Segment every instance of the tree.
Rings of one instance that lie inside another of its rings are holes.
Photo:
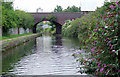
[[[74,4],[72,7],[68,6],[67,8],[63,10],[61,6],[57,5],[55,9],[54,8],[54,12],[80,12],[81,10],[81,8],[80,7],[76,7]]]
[[[14,11],[12,7],[12,2],[3,2],[2,5],[2,29],[3,33],[7,34],[10,28],[14,28],[18,27],[18,23],[19,23],[17,19],[18,19],[17,15]]]
[[[8,33],[10,28],[14,28],[19,27],[17,28],[21,27],[25,28],[23,29],[32,28],[33,24],[34,24],[34,20],[33,16],[28,13],[24,12],[25,11],[20,11],[18,10],[14,11],[12,6],[12,2],[3,2],[2,5],[2,29],[3,33],[2,31],[3,35],[9,34]]]
[[[80,12],[80,10],[81,12],[80,7],[77,7],[73,5],[72,7],[68,6],[67,9],[63,10],[65,12]]]
[[[64,9],[60,6],[58,4],[54,10],[54,12],[62,12],[63,10]]]
[[[19,27],[23,27],[24,29],[31,28],[32,28],[32,27],[34,24],[34,19],[32,15],[23,11],[17,10],[16,11],[16,12],[19,18]]]

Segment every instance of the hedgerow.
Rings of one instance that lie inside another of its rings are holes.
[[[75,32],[75,30],[77,34],[78,33],[76,37],[78,37],[79,38],[81,42],[79,43],[81,44],[80,48],[85,49],[86,49],[86,51],[91,53],[92,54],[84,58],[83,57],[79,57],[78,61],[80,61],[81,65],[85,65],[79,68],[85,68],[84,72],[90,73],[98,75],[120,75],[120,62],[118,58],[119,53],[120,49],[119,28],[118,21],[120,20],[119,18],[120,6],[120,2],[110,2],[112,3],[107,2],[100,8],[98,8],[95,12],[91,13],[88,14],[78,19],[75,19],[70,25],[72,26],[70,27],[72,30],[67,35],[74,34]],[[78,53],[74,53],[74,56],[80,56],[81,53],[80,52]],[[72,29],[74,27],[78,28],[77,30]],[[73,24],[71,24],[75,22],[78,25]],[[70,31],[67,29],[63,30],[66,31]],[[78,22],[75,21],[80,21]],[[64,35],[66,36],[65,33]],[[73,31],[74,33],[72,33]],[[71,35],[73,36],[75,35]]]

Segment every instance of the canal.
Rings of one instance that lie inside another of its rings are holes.
[[[78,39],[72,38],[61,37],[45,36],[41,36],[43,37],[39,37],[21,45],[11,49],[3,53],[2,56],[3,63],[2,64],[2,74],[5,75],[81,75],[81,73],[77,72],[81,69],[77,68],[80,66],[78,61],[77,63],[76,59],[71,55],[75,52],[83,52],[84,54],[84,51],[79,49],[79,44],[80,46]],[[87,75],[84,73],[82,73],[82,75]]]

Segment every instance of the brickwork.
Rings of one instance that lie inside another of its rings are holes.
[[[93,11],[81,11],[83,12],[78,12],[64,13],[29,13],[32,14],[34,17],[35,23],[38,23],[39,22],[41,18],[46,17],[49,15],[52,15],[56,17],[56,22],[57,22],[62,25],[66,22],[64,21],[69,19],[72,20],[72,19],[79,18],[85,14],[86,14]]]

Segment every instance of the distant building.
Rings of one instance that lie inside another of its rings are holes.
[[[44,10],[40,8],[39,8],[35,11],[38,12],[42,12]]]
[[[51,26],[47,24],[46,24],[41,27],[43,28],[51,28],[53,26]]]

